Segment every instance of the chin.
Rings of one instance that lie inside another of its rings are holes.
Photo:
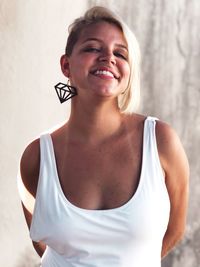
[[[109,97],[115,97],[117,95],[117,91],[115,89],[111,88],[103,87],[105,88],[98,88],[94,90],[96,94],[99,94],[97,95],[104,97],[102,96]]]

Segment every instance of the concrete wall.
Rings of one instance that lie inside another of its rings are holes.
[[[0,202],[1,206],[0,213],[1,222],[0,227],[0,266],[13,267],[28,267],[38,266],[38,258],[32,248],[21,209],[16,184],[16,176],[19,159],[24,148],[30,141],[43,131],[67,119],[69,104],[60,105],[56,97],[53,86],[59,81],[66,81],[59,69],[59,57],[63,52],[67,35],[66,33],[67,25],[87,7],[96,4],[103,4],[117,11],[135,32],[141,44],[142,56],[142,113],[156,116],[170,123],[177,131],[183,143],[190,161],[191,171],[191,189],[188,218],[186,235],[183,241],[163,262],[163,267],[200,267],[200,222],[198,208],[200,204],[199,195],[200,191],[198,155],[200,148],[200,110],[199,106],[200,94],[200,36],[199,32],[200,18],[200,0],[176,0],[172,1],[162,0],[119,1],[67,0],[45,0],[41,1],[27,0],[10,1],[0,0],[0,46],[1,50],[0,65],[1,70],[0,89],[1,102],[0,109],[1,122],[0,129],[1,160],[0,165]]]

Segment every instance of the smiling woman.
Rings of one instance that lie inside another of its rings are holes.
[[[70,56],[64,55],[61,59],[61,64],[64,75],[70,79],[71,85],[77,88],[79,97],[82,101],[88,101],[92,106],[97,95],[102,96],[112,97],[114,102],[116,103],[116,108],[118,108],[117,97],[120,94],[127,88],[130,74],[130,68],[128,60],[127,44],[121,30],[116,26],[107,22],[99,22],[94,24],[93,24],[82,30],[79,38],[74,47]],[[105,32],[109,32],[109,35],[105,35]]]
[[[139,98],[139,60],[140,56],[138,43],[134,35],[119,17],[106,8],[100,7],[94,7],[86,12],[84,16],[76,20],[70,27],[65,53],[60,60],[62,73],[69,79],[71,86],[77,90],[77,95],[71,99],[71,111],[69,120],[60,128],[35,140],[25,149],[21,161],[21,174],[20,193],[22,200],[23,208],[34,246],[41,258],[42,267],[58,266],[63,267],[100,267],[104,266],[115,267],[145,267],[150,266],[161,267],[161,258],[167,254],[181,238],[184,232],[188,194],[188,183],[189,169],[187,159],[179,139],[173,129],[168,125],[152,117],[146,117],[133,111]]]
[[[87,11],[84,16],[77,19],[70,25],[69,30],[69,35],[66,46],[65,51],[65,55],[70,56],[72,53],[74,46],[79,39],[81,33],[83,37],[83,31],[87,30],[90,26],[98,24],[98,22],[106,22],[112,27],[116,26],[123,36],[123,42],[125,42],[125,45],[121,44],[117,44],[119,51],[114,52],[119,56],[124,57],[124,59],[128,60],[130,68],[130,74],[127,87],[123,94],[118,95],[118,104],[120,108],[121,112],[127,113],[131,113],[137,109],[139,105],[140,95],[140,51],[138,42],[134,34],[122,20],[119,16],[104,8],[101,7],[97,8],[93,8]],[[98,35],[97,38],[89,33],[92,36],[84,38],[84,41],[95,41],[100,42]],[[106,35],[113,33],[106,29],[102,29],[102,35],[104,39]],[[94,49],[98,50],[96,46],[92,46],[87,49]]]

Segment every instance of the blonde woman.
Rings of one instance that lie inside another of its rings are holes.
[[[140,53],[138,43],[134,35],[119,17],[106,8],[100,7],[94,7],[86,12],[84,16],[75,20],[71,26],[65,52],[60,61],[62,72],[76,91],[77,95],[71,99],[71,111],[69,119],[62,127],[33,141],[24,151],[21,161],[21,176],[22,186],[20,190],[26,220],[30,230],[30,236],[36,250],[41,257],[41,267],[57,266],[62,267],[161,267],[161,258],[165,256],[183,236],[185,225],[188,194],[188,181],[189,171],[187,159],[180,141],[173,129],[168,125],[152,117],[146,117],[136,113],[136,107],[139,101],[139,71]]]

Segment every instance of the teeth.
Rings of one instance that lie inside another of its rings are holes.
[[[103,70],[98,70],[93,74],[98,75],[103,75],[101,74],[109,76],[114,78],[114,76],[111,72]]]

